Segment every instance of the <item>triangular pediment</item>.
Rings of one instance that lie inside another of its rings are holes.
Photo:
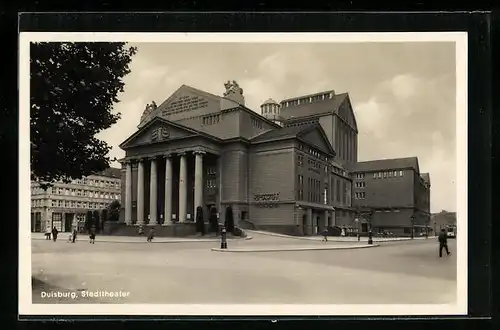
[[[326,134],[320,125],[316,125],[298,134],[298,138],[299,138],[307,143],[312,145],[316,147],[322,151],[329,154],[335,155],[335,151],[331,145]]]
[[[168,141],[188,138],[202,135],[202,133],[184,126],[156,117],[149,122],[137,131],[120,145],[120,148],[126,149],[143,145],[168,142]]]
[[[149,111],[145,110],[142,115],[140,123],[138,127],[141,128],[154,118],[159,117],[172,121],[172,117],[186,116],[190,117],[199,115],[203,113],[215,112],[220,110],[220,97],[186,85],[182,85],[169,97],[154,109]]]

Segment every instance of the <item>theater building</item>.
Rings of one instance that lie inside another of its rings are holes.
[[[410,235],[413,229],[415,235],[419,235],[427,230],[432,231],[430,208],[430,178],[429,173],[420,173],[419,165],[417,156],[408,158],[388,159],[360,162],[356,163],[352,171],[354,196],[353,203],[354,208],[361,213],[370,213],[366,216],[359,216],[365,220],[370,220],[373,232],[389,231],[401,236]],[[362,225],[366,227],[367,221],[363,221]]]
[[[386,212],[386,209],[397,209],[406,215],[411,209],[419,223],[425,218],[430,181],[420,176],[417,163],[403,164],[358,162],[358,128],[348,93],[336,94],[333,90],[287,99],[279,102],[269,99],[261,105],[260,114],[246,107],[242,89],[234,81],[225,83],[225,92],[220,96],[183,85],[161,104],[149,103],[142,114],[137,131],[119,146],[126,152],[122,163],[122,189],[121,234],[131,234],[136,225],[146,224],[157,227],[158,235],[188,235],[194,232],[195,209],[200,205],[203,209],[206,222],[210,208],[216,207],[220,222],[224,222],[226,207],[231,206],[237,226],[299,235],[316,233],[326,227],[354,227],[360,207],[373,208],[375,213]],[[402,186],[380,185],[378,177],[369,182],[358,180],[372,173],[394,173],[401,170],[418,173],[420,181],[409,181]],[[384,229],[393,220],[376,219],[373,223]],[[378,195],[369,204],[358,196],[371,196],[368,192]],[[396,227],[407,226],[393,221]],[[361,191],[361,184],[366,185],[366,189]]]
[[[224,96],[218,96],[184,85],[158,106],[154,102],[146,107],[139,123],[138,130],[119,146],[126,152],[122,162],[122,222],[129,226],[142,224],[153,225],[165,234],[178,233],[180,225],[194,222],[196,206],[203,206],[206,221],[210,207],[216,208],[223,223],[226,208],[231,205],[237,225],[298,235],[315,233],[327,226],[335,226],[337,219],[336,207],[340,207],[343,217],[352,216],[350,178],[343,164],[355,161],[356,142],[348,137],[347,131],[341,138],[331,126],[338,115],[339,106],[331,107],[334,103],[343,106],[341,120],[355,127],[355,120],[345,95],[339,101],[333,91],[301,98],[297,103],[294,99],[282,101],[282,106],[272,101],[263,103],[260,114],[245,107],[243,91],[235,82],[227,82]],[[299,102],[320,105],[320,116],[308,115],[302,122],[282,108],[292,107]],[[342,152],[342,159],[336,160],[335,143],[342,151],[344,146],[351,151]],[[320,121],[329,116],[330,120],[327,129]]]

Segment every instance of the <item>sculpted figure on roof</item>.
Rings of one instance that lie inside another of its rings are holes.
[[[224,93],[224,96],[227,96],[231,94],[238,94],[242,95],[243,93],[243,89],[239,86],[237,82],[233,80],[231,83],[231,81],[227,81],[224,85],[226,90]]]
[[[147,104],[143,113],[141,117],[140,122],[142,122],[151,112],[157,108],[155,101],[151,101],[153,102],[151,104]]]

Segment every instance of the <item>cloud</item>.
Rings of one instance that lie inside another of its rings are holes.
[[[404,100],[414,95],[418,86],[420,82],[418,79],[413,76],[408,74],[400,75],[395,77],[390,81],[390,85],[393,93],[396,97]]]

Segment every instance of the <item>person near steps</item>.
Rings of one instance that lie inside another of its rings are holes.
[[[438,238],[439,244],[439,257],[442,257],[442,252],[443,248],[444,248],[448,256],[452,254],[449,251],[447,243],[447,234],[445,229],[443,228],[439,234]]]
[[[147,242],[152,242],[152,239],[153,241],[155,235],[155,231],[154,228],[151,228],[149,234],[147,238]]]
[[[91,226],[93,227],[91,228],[89,237],[90,239],[89,243],[94,244],[95,242],[96,230],[95,226]]]
[[[326,228],[322,231],[322,236],[323,236],[322,240],[323,242],[327,242],[328,240],[328,228],[324,227]]]

